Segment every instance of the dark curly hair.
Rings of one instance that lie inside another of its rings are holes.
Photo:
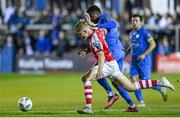
[[[99,7],[95,5],[92,6],[87,9],[87,13],[96,12],[94,11],[99,12],[100,15],[101,13],[101,11]]]
[[[98,23],[99,17],[101,13],[101,11],[99,7],[95,5],[92,6],[87,9],[87,13],[88,13],[90,17],[92,22],[97,23]]]

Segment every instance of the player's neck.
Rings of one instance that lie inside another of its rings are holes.
[[[142,26],[138,26],[140,27],[134,28],[135,31],[139,30]]]
[[[93,34],[93,30],[88,30],[88,35],[90,38]]]

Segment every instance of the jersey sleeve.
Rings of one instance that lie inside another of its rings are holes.
[[[111,20],[107,21],[107,22],[102,24],[98,24],[97,27],[101,28],[112,29],[116,27],[116,23],[114,21]]]
[[[92,47],[96,53],[100,51],[103,51],[103,46],[100,40],[97,35],[98,34],[94,34],[92,40]]]
[[[101,23],[97,24],[97,27],[102,28],[111,29],[116,27],[117,26],[115,20],[114,22],[108,14],[101,14],[100,17],[99,22]]]
[[[153,40],[153,37],[149,30],[144,29],[146,30],[144,30],[144,35],[147,42],[149,42]]]

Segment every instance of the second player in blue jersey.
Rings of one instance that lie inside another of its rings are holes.
[[[133,81],[137,81],[138,79],[145,80],[151,79],[151,67],[152,63],[151,56],[151,52],[155,47],[156,45],[154,40],[151,34],[147,29],[142,26],[142,22],[143,20],[142,16],[136,14],[132,16],[132,22],[133,30],[130,32],[129,37],[130,37],[132,54],[131,63],[130,74]],[[136,97],[138,100],[140,104],[137,106],[141,107],[145,107],[145,104],[143,100],[141,90],[139,90],[135,92]],[[164,101],[168,100],[167,99],[166,89],[163,87],[158,86],[153,88],[161,93]]]

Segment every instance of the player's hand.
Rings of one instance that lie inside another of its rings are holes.
[[[88,13],[86,11],[84,14],[86,20],[89,25],[94,27],[98,24],[96,24],[92,22],[90,17]]]
[[[86,51],[84,50],[82,50],[78,52],[78,54],[81,58],[82,57],[86,56]]]
[[[91,19],[88,13],[86,12],[85,11],[84,15],[87,22],[91,22]]]
[[[101,30],[104,36],[105,35],[107,34],[107,29],[103,28]]]
[[[95,27],[96,27],[97,24],[96,24],[91,21],[87,22],[90,26]]]
[[[142,61],[145,57],[147,55],[144,54],[142,54],[138,56],[137,59],[138,61]]]
[[[97,79],[99,79],[103,78],[103,72],[100,70],[98,70],[97,77]]]

